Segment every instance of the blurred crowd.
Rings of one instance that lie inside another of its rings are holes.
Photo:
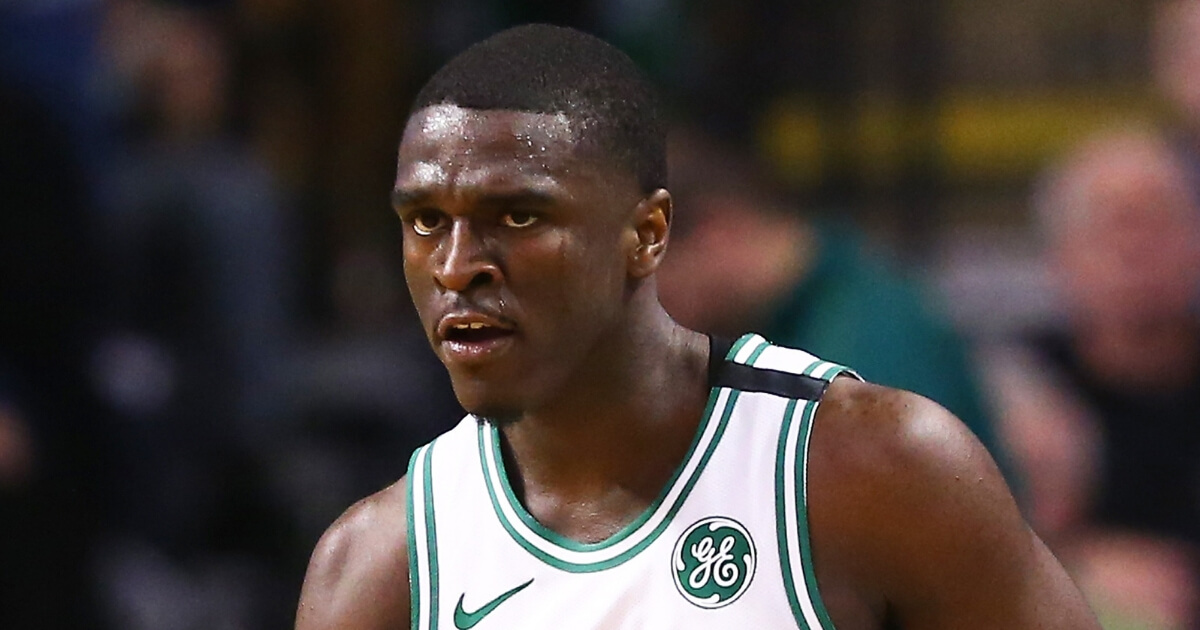
[[[507,0],[304,2],[297,0],[0,0],[0,629],[188,630],[289,628],[308,553],[325,527],[351,503],[402,476],[411,450],[455,423],[461,413],[408,303],[400,267],[398,226],[386,206],[394,152],[411,94],[442,60],[497,29],[531,20],[569,24],[602,35],[631,53],[665,89],[675,118],[669,158],[677,214],[659,287],[665,305],[683,324],[730,336],[750,329],[853,367],[869,380],[922,393],[959,415],[993,453],[1032,525],[1071,570],[1108,630],[1200,628],[1200,87],[1200,4],[1186,0],[1149,3],[1138,47],[1147,106],[1042,151],[1036,167],[1003,183],[1009,209],[980,218],[955,205],[963,185],[945,177],[926,117],[946,73],[935,16],[955,2],[872,0],[839,3]],[[812,157],[804,113],[779,114],[779,103],[812,102],[824,121],[881,85],[903,106],[895,171],[861,177]],[[1125,36],[1080,37],[1079,66],[1122,65]],[[853,46],[865,33],[902,52],[881,66]],[[1105,73],[1074,69],[1087,80]]]

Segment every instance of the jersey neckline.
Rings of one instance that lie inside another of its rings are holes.
[[[656,500],[635,519],[607,539],[594,543],[583,543],[566,538],[541,524],[520,503],[510,485],[501,454],[498,430],[489,422],[477,421],[479,453],[486,488],[498,520],[514,541],[535,557],[556,568],[575,573],[600,571],[620,564],[635,556],[658,538],[684,503],[724,433],[739,393],[735,390],[713,387],[710,391],[703,417],[686,455]],[[760,336],[750,333],[739,338],[726,353],[725,360],[751,365],[770,344]]]

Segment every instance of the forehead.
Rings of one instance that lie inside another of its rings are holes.
[[[458,185],[482,185],[499,179],[540,179],[582,174],[588,164],[581,160],[576,126],[565,114],[546,114],[501,110],[479,110],[450,105],[436,105],[419,110],[408,120],[398,154],[397,188],[427,186],[453,182]]]
[[[1189,176],[1165,148],[1128,142],[1114,147],[1104,147],[1069,171],[1064,181],[1056,211],[1061,235],[1066,237],[1084,230],[1113,228],[1132,221],[1154,220],[1192,228],[1200,219],[1200,211],[1192,194]]]
[[[408,152],[413,157],[429,157],[431,153],[469,153],[486,149],[511,149],[519,153],[548,150],[552,147],[560,150],[572,148],[577,140],[574,125],[564,113],[538,113],[503,110],[483,110],[466,108],[451,104],[443,104],[424,108],[412,115],[407,123],[401,143],[401,158]]]
[[[1088,193],[1093,206],[1109,213],[1147,214],[1157,212],[1184,220],[1194,214],[1186,175],[1166,155],[1131,155],[1115,156],[1108,167],[1097,172]]]

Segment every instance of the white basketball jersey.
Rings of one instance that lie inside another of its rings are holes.
[[[687,456],[656,501],[640,517],[604,542],[585,544],[569,540],[540,525],[519,503],[507,481],[496,428],[470,415],[450,431],[414,453],[409,468],[408,538],[414,630],[562,629],[582,630],[782,628],[833,629],[816,589],[806,517],[806,460],[813,417],[828,382],[847,369],[798,350],[774,346],[756,334],[741,337],[716,365],[706,411]]]

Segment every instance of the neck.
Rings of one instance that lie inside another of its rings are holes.
[[[704,335],[685,329],[669,318],[655,300],[648,321],[628,322],[620,326],[624,336],[618,341],[606,340],[588,370],[572,379],[568,395],[523,416],[519,421],[502,427],[504,453],[510,480],[529,511],[545,525],[567,536],[583,540],[603,539],[635,517],[656,498],[682,460],[700,422],[707,395],[708,340]]]
[[[1168,321],[1144,322],[1092,322],[1081,327],[1081,332],[1076,336],[1074,344],[1087,369],[1097,378],[1109,385],[1131,387],[1147,392],[1174,392],[1192,383],[1200,366],[1200,330],[1191,318]]]

